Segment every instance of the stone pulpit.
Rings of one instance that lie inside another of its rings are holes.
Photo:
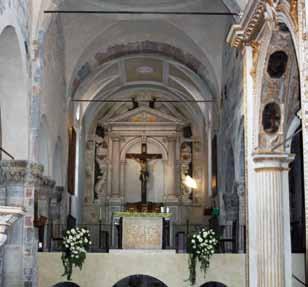
[[[146,213],[124,212],[116,212],[113,216],[121,218],[121,227],[120,246],[124,249],[137,249],[152,250],[163,249],[164,243],[164,239],[166,236],[165,222],[168,221],[172,214],[164,213]]]

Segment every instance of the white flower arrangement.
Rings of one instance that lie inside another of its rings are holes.
[[[189,269],[190,273],[189,280],[192,286],[194,285],[196,280],[196,265],[197,259],[200,263],[200,267],[204,274],[205,275],[208,268],[210,264],[210,259],[215,252],[218,242],[216,238],[215,234],[213,230],[207,230],[203,229],[192,236],[189,242],[189,254],[190,252]]]
[[[87,250],[88,250],[92,243],[90,239],[90,232],[86,229],[77,227],[66,231],[63,240],[63,245],[64,249],[62,255],[62,261],[64,268],[64,274],[61,276],[67,276],[67,280],[71,280],[72,271],[73,269],[73,265],[81,269],[86,257]]]

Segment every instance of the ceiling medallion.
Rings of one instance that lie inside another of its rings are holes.
[[[152,67],[148,66],[141,66],[136,69],[137,73],[142,74],[149,74],[154,72],[154,69]]]

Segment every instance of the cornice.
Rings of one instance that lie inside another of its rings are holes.
[[[250,1],[249,5],[246,9],[244,14],[239,24],[234,24],[231,28],[227,38],[227,42],[234,48],[240,48],[254,39],[263,23],[265,18],[264,14],[266,10],[266,6],[270,0],[258,0],[256,1]]]

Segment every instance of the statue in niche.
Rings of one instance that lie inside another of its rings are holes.
[[[107,161],[108,149],[108,145],[105,139],[104,129],[101,127],[99,125],[96,131],[95,144],[95,180],[94,195],[94,199],[96,200],[100,197],[98,196],[104,194],[106,190],[107,176],[108,166]]]

